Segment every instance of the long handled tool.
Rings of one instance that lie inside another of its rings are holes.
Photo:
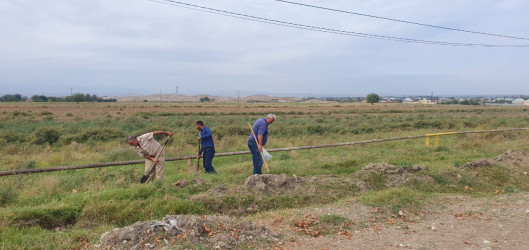
[[[200,171],[200,158],[197,159],[196,170],[197,172]],[[201,147],[201,141],[199,141],[198,144],[198,155],[200,155]]]
[[[142,177],[140,181],[140,183],[145,183],[149,177],[149,176],[155,167],[157,163],[154,163],[150,168]],[[170,136],[165,142],[163,146],[161,151],[160,152],[156,157],[156,159],[158,159],[160,154],[164,151],[164,149],[168,142],[170,138]]]
[[[260,153],[260,154],[262,158],[264,164],[267,171],[268,172],[270,172],[269,168],[262,152],[261,150]],[[258,140],[255,134],[251,125],[252,124],[248,124],[254,137],[256,144],[259,145]]]

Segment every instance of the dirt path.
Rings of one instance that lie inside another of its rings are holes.
[[[280,249],[445,249],[529,249],[529,193],[518,193],[507,195],[500,195],[490,198],[472,198],[464,196],[452,196],[442,198],[440,203],[432,206],[418,214],[409,215],[403,210],[403,217],[393,216],[388,212],[361,205],[352,201],[344,202],[340,205],[323,207],[299,211],[308,218],[316,216],[335,215],[346,217],[354,223],[348,233],[341,233],[312,237],[287,221],[271,226],[272,231],[279,230],[284,234],[283,242],[275,244]]]

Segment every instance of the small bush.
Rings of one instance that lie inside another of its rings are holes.
[[[26,138],[22,135],[16,133],[10,132],[2,132],[0,135],[1,140],[6,142],[7,143],[16,143],[23,142],[25,139]]]
[[[37,168],[37,162],[35,160],[31,160],[27,162],[26,163],[25,168],[28,169],[32,169]]]
[[[3,206],[4,206],[16,200],[17,196],[18,196],[16,192],[12,189],[9,187],[0,186],[0,207]]]
[[[285,153],[284,153],[280,155],[279,158],[281,160],[289,160],[291,158],[289,154]]]
[[[67,145],[68,144],[74,141],[79,143],[90,142],[88,141],[95,142],[103,142],[126,137],[126,134],[122,130],[114,128],[91,128],[87,129],[83,129],[78,133],[74,135],[65,138],[64,141]]]
[[[58,141],[61,135],[59,134],[61,134],[60,130],[52,127],[41,127],[36,130],[34,134],[35,138],[35,143],[38,144],[47,144],[52,145]]]

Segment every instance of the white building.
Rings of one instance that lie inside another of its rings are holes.
[[[524,104],[526,101],[524,99],[518,98],[514,100],[513,99],[512,104],[520,105],[524,105]]]

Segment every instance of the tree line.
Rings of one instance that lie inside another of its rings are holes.
[[[117,99],[104,99],[94,94],[93,95],[87,94],[76,93],[76,94],[70,96],[62,97],[55,97],[40,95],[33,95],[29,100],[36,102],[117,102]],[[28,101],[28,98],[19,94],[7,94],[0,97],[0,102],[23,102]]]

